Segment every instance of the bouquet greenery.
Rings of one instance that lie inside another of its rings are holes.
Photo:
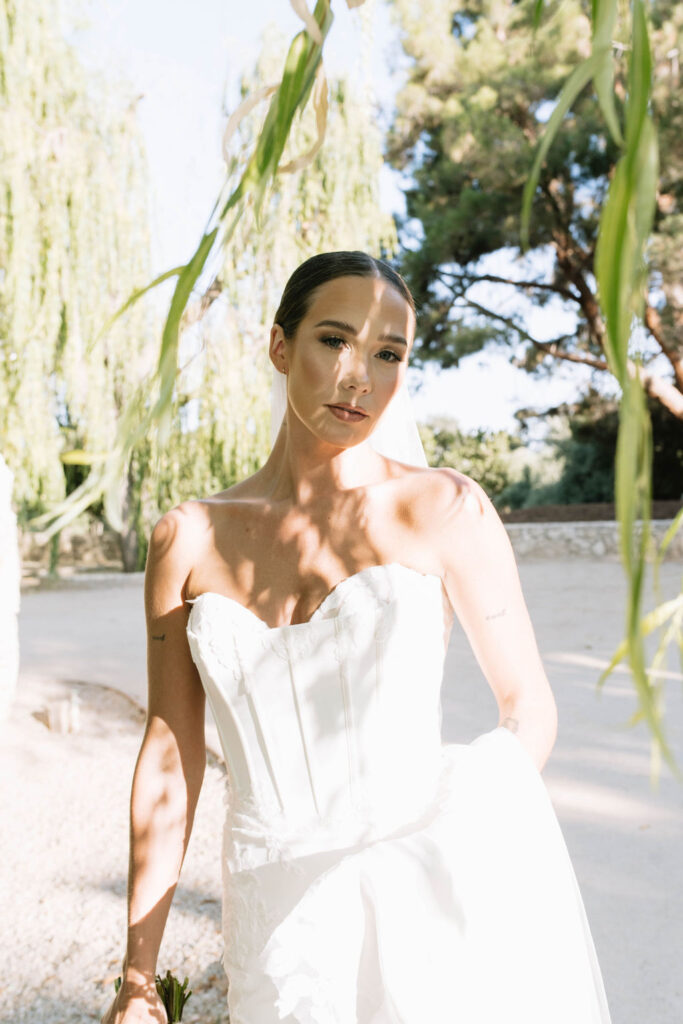
[[[182,984],[167,970],[165,978],[155,975],[155,980],[157,991],[164,1005],[166,1011],[169,1024],[174,1024],[181,1021],[183,1009],[185,1004],[192,994],[191,990],[186,992],[188,980],[186,976]],[[118,992],[122,982],[121,976],[115,980],[115,991]]]

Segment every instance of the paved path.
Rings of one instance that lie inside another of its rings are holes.
[[[559,707],[559,738],[543,774],[566,838],[585,902],[605,981],[614,1024],[680,1024],[683,1019],[683,974],[679,963],[683,940],[683,788],[664,767],[658,790],[651,789],[649,740],[644,726],[624,727],[636,706],[628,670],[620,665],[598,695],[595,682],[622,636],[625,594],[622,567],[614,560],[520,560],[519,571],[540,649]],[[23,592],[20,619],[21,685],[41,680],[96,682],[118,689],[144,704],[146,689],[142,574],[90,579]],[[451,638],[443,686],[443,734],[446,741],[466,742],[497,724],[496,703],[456,621]],[[680,668],[670,651],[665,675],[667,731],[679,764],[683,765],[683,698]],[[670,562],[661,569],[662,600],[676,595],[680,587],[680,567]],[[215,729],[208,728],[209,745],[216,745]],[[652,591],[648,587],[645,608],[653,607]]]

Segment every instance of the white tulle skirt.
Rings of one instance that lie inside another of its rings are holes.
[[[609,1024],[610,1017],[596,952],[570,858],[543,779],[520,741],[508,729],[498,728],[467,744],[443,744],[439,792],[425,816],[370,843],[325,850],[226,878],[224,919],[230,1024],[582,1024]]]

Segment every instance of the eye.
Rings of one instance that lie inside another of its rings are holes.
[[[335,350],[338,350],[339,346],[345,344],[345,340],[337,336],[324,336],[319,339],[322,343]],[[381,361],[390,362],[399,362],[403,361],[401,357],[392,350],[386,349],[377,354]],[[381,358],[388,355],[392,358]]]

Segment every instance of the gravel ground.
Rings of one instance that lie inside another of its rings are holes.
[[[33,679],[22,682],[0,738],[0,821],[0,856],[2,861],[0,939],[4,965],[0,982],[0,1024],[82,1024],[99,1021],[111,999],[125,948],[129,794],[133,770],[144,728],[144,713],[129,698],[104,686]],[[210,754],[191,839],[158,959],[159,974],[169,969],[181,980],[188,975],[193,993],[184,1010],[184,1024],[216,1024],[228,1021],[226,979],[221,962],[220,847],[225,773],[221,765]],[[42,706],[75,690],[80,698],[80,731],[66,734],[51,732],[37,716]]]

